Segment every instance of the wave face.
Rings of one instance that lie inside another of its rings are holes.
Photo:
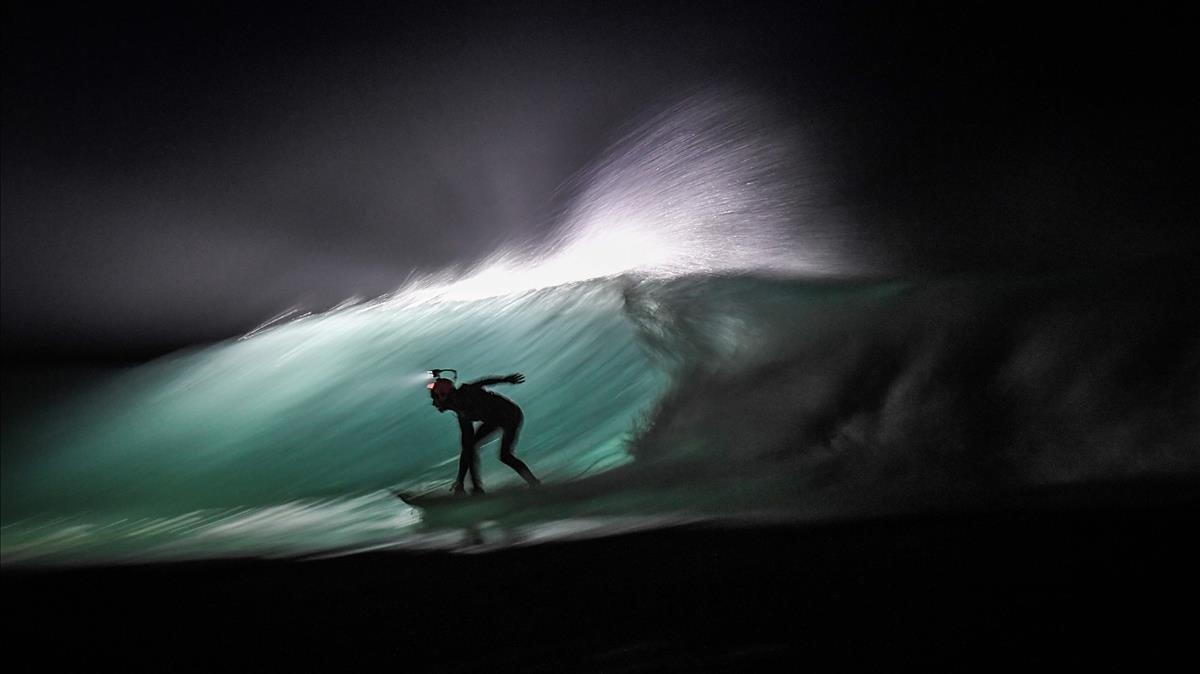
[[[527,369],[530,381],[507,391],[524,407],[530,432],[521,441],[521,453],[549,474],[565,473],[620,456],[620,440],[635,412],[651,400],[662,378],[650,368],[620,310],[620,294],[604,284],[589,284],[496,299],[405,307],[376,304],[298,320],[250,338],[167,359],[139,369],[63,413],[36,438],[49,455],[23,475],[23,481],[45,484],[40,501],[31,496],[5,505],[18,515],[41,509],[130,508],[149,503],[169,504],[180,509],[274,504],[297,499],[370,491],[402,482],[444,479],[457,452],[457,423],[433,409],[424,385],[429,367],[454,365],[467,377]],[[497,483],[502,465],[484,474]],[[32,494],[27,487],[13,494]]]
[[[520,454],[551,481],[605,468],[627,459],[621,447],[631,419],[652,400],[664,382],[637,344],[633,326],[623,318],[620,292],[610,283],[591,283],[484,300],[397,306],[387,301],[300,319],[245,339],[166,359],[138,369],[71,406],[16,441],[35,445],[21,454],[38,458],[4,475],[5,521],[36,516],[66,516],[82,512],[104,513],[106,519],[175,517],[189,512],[266,507],[338,497],[356,497],[397,484],[419,489],[425,482],[443,484],[456,468],[458,426],[451,415],[441,415],[430,405],[423,372],[432,367],[456,367],[467,377],[526,370],[529,382],[507,391],[526,411],[526,429],[519,446]],[[497,461],[484,461],[485,484],[500,486],[517,476]]]

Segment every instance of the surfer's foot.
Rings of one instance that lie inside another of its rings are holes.
[[[527,482],[527,488],[531,489],[535,489],[541,486],[542,482],[534,477],[533,479]]]
[[[471,496],[481,496],[486,494],[485,490],[481,487],[475,486],[471,491]]]

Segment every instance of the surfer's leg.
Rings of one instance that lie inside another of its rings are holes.
[[[479,462],[477,448],[472,444],[471,446],[462,448],[460,456],[458,473],[456,483],[456,488],[461,489],[468,470],[475,490],[480,490],[481,486],[479,475]]]
[[[498,428],[496,424],[490,423],[482,423],[475,432],[470,467],[470,474],[475,493],[483,493],[483,487],[479,472],[479,466],[478,447],[486,441],[488,436],[494,433]]]
[[[503,427],[503,435],[501,441],[500,460],[514,470],[530,485],[537,485],[541,482],[534,476],[526,464],[513,454],[513,448],[517,439],[522,420],[519,416],[517,419]]]
[[[483,488],[479,472],[479,460],[478,451],[472,447],[472,456],[470,457],[469,472],[472,484],[472,488],[473,492],[482,492]]]

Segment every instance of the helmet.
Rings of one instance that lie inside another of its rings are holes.
[[[454,383],[448,379],[439,377],[427,385],[431,396],[436,401],[440,401],[445,399],[455,388]]]

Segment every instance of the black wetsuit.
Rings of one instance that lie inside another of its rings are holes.
[[[539,484],[526,464],[514,456],[513,449],[523,422],[523,412],[517,404],[502,396],[483,388],[484,382],[462,384],[443,404],[438,406],[440,411],[451,410],[456,413],[461,432],[462,445],[457,483],[461,485],[468,469],[476,491],[481,493],[482,485],[478,472],[478,459],[475,449],[498,429],[502,431],[500,454],[501,461],[516,471],[529,484]],[[481,422],[477,428],[473,425],[476,421]]]

